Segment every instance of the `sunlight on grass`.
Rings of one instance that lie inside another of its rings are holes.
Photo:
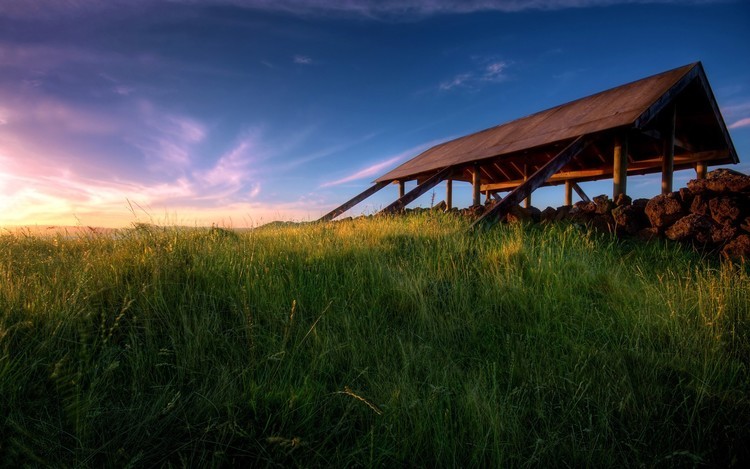
[[[40,237],[22,234],[0,236],[0,413],[0,461],[1,465],[132,466],[255,464],[317,466],[369,465],[466,466],[581,466],[728,465],[748,457],[745,442],[750,420],[748,384],[750,276],[746,265],[722,264],[671,244],[619,241],[571,226],[504,226],[468,235],[464,219],[439,213],[415,216],[348,220],[339,223],[271,226],[241,233],[220,229],[179,229],[142,225],[110,235]]]

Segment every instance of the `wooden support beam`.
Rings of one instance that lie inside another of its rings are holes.
[[[564,201],[564,205],[567,206],[571,206],[572,204],[572,181],[568,180],[565,181]]]
[[[399,180],[398,183],[399,189],[399,193],[398,197],[400,198],[404,196],[405,192],[405,181],[401,180]]]
[[[562,169],[569,161],[583,150],[590,142],[581,135],[573,141],[532,175],[524,183],[517,187],[512,191],[506,197],[473,223],[470,227],[473,229],[486,223],[494,222],[506,215],[512,207],[519,204],[521,200],[529,196],[534,190],[542,185],[553,175]]]
[[[389,184],[388,182],[379,182],[374,185],[335,209],[323,216],[317,221],[329,221],[340,215],[380,190]]]
[[[620,194],[626,195],[628,156],[628,141],[627,134],[615,138],[614,151],[613,178],[613,200]]]
[[[573,188],[581,199],[585,202],[591,202],[591,200],[588,196],[577,183],[574,182],[572,185]]]
[[[453,206],[452,203],[452,198],[453,194],[452,187],[452,179],[448,178],[446,181],[446,204],[447,210],[451,210]]]
[[[475,162],[472,175],[473,195],[472,202],[472,206],[477,206],[481,204],[480,195],[481,175],[480,177],[479,165]]]
[[[704,179],[706,178],[707,170],[707,165],[705,161],[700,161],[696,163],[695,171],[696,169],[696,175],[697,179]]]
[[[613,167],[606,166],[594,169],[560,172],[554,175],[547,181],[546,185],[553,185],[562,184],[569,180],[574,180],[579,182],[612,178]],[[694,168],[696,163],[703,161],[719,160],[730,157],[730,153],[724,149],[719,151],[708,151],[691,154],[674,155],[674,168]],[[628,175],[652,173],[661,171],[662,156],[645,160],[635,161],[628,164],[627,171]],[[480,189],[495,191],[509,191],[522,184],[524,180],[518,179],[506,182],[485,184]]]
[[[501,202],[502,198],[498,193],[494,193],[492,194],[494,199],[499,202],[500,200]]]
[[[453,167],[446,167],[426,180],[397,200],[380,211],[379,213],[392,213],[401,211],[410,203],[438,184],[443,180],[450,177],[453,170]]]
[[[524,206],[526,209],[530,208],[531,204],[531,193],[529,193],[527,197],[524,200]],[[524,164],[524,181],[525,183],[528,179],[529,171],[529,166],[528,164]]]
[[[667,110],[668,116],[668,120],[666,126],[662,164],[662,172],[661,193],[666,194],[672,192],[673,183],[674,161],[674,145],[675,131],[676,107],[673,103]]]

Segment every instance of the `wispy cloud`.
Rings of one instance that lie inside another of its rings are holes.
[[[297,64],[307,65],[311,65],[313,62],[312,58],[308,56],[302,55],[295,55],[293,58],[293,62]]]
[[[447,81],[440,83],[439,88],[446,91],[458,87],[466,86],[467,84],[473,77],[471,73],[462,73]]]
[[[390,168],[395,164],[403,160],[404,157],[396,156],[369,166],[343,178],[333,181],[327,182],[322,184],[321,187],[330,187],[374,176],[384,171],[385,168]]]
[[[740,101],[721,107],[721,111],[727,121],[734,121],[727,127],[730,129],[735,129],[750,126],[750,101]]]
[[[74,106],[61,99],[37,93],[27,94],[0,92],[0,98],[5,106],[0,111],[0,118],[6,124],[16,126],[33,126],[40,130],[44,128],[54,132],[66,132],[74,134],[81,134],[102,135],[115,133],[120,127],[117,119],[100,112],[94,109],[83,106]]]
[[[469,13],[488,11],[513,12],[532,10],[557,10],[571,8],[602,7],[623,4],[663,3],[702,4],[723,3],[728,0],[530,0],[456,0],[434,1],[412,0],[350,0],[345,2],[334,0],[202,0],[202,5],[232,5],[248,9],[279,12],[301,15],[319,15],[342,14],[378,18],[414,18],[442,14]],[[51,17],[62,14],[74,15],[83,13],[96,14],[103,11],[114,12],[124,9],[138,10],[148,6],[160,6],[164,0],[116,0],[105,2],[98,0],[34,0],[0,2],[0,16],[15,17]],[[195,4],[196,0],[172,0],[172,3]]]
[[[750,101],[744,102],[736,102],[732,104],[720,107],[723,114],[730,117],[734,117],[740,115],[744,115],[750,113]]]
[[[139,125],[132,127],[128,129],[128,141],[142,152],[151,171],[163,171],[169,174],[176,174],[189,169],[194,158],[195,147],[206,139],[207,131],[205,125],[193,118],[164,110],[150,101],[140,100],[137,106],[136,116],[140,121]]]
[[[735,122],[729,126],[729,129],[734,129],[746,127],[750,126],[750,117],[748,118],[744,118],[739,120]]]
[[[431,141],[416,146],[405,151],[370,165],[351,174],[342,178],[336,180],[322,183],[320,187],[330,187],[368,178],[379,175],[392,167],[398,163],[413,157],[438,143],[440,141]]]
[[[303,156],[297,157],[282,163],[274,167],[274,171],[288,171],[320,159],[337,154],[355,146],[370,140],[379,134],[377,132],[372,132],[361,137],[351,140],[338,143],[329,147],[322,148],[318,150]]]
[[[507,78],[505,72],[509,65],[506,61],[488,61],[485,59],[480,67],[473,71],[461,73],[449,80],[440,83],[438,87],[443,91],[448,91],[457,88],[462,88],[475,89],[486,83],[497,83],[503,81]]]
[[[231,199],[239,200],[258,197],[261,192],[261,184],[257,181],[254,165],[262,156],[260,137],[260,131],[256,130],[248,133],[237,142],[231,150],[221,156],[212,167],[207,170],[194,172],[194,179],[199,186],[197,190],[206,196],[199,197],[204,200],[223,201]]]

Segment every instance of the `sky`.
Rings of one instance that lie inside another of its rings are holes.
[[[312,221],[370,186],[374,179],[435,144],[537,112],[602,90],[701,60],[742,163],[733,168],[750,173],[750,3],[746,0],[424,0],[0,0],[0,226],[37,225],[124,227],[140,222],[195,226],[252,227],[275,220]],[[657,195],[660,175],[630,177],[627,189],[633,198]],[[397,186],[386,188],[352,210],[351,215],[375,212],[397,198]],[[532,195],[535,207],[562,205],[562,187],[540,189]],[[470,205],[470,185],[454,183],[454,205]],[[442,183],[412,205],[429,206],[445,198]],[[611,194],[611,181],[582,183],[588,195]],[[695,176],[690,170],[675,173],[675,188]]]

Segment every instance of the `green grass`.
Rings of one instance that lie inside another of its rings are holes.
[[[68,467],[215,466],[251,463],[257,466],[487,466],[656,467],[729,466],[747,461],[750,429],[750,270],[747,265],[723,264],[672,244],[619,241],[572,226],[501,226],[470,235],[467,221],[438,213],[400,218],[377,218],[316,225],[270,227],[239,234],[221,229],[193,230],[139,226],[115,236],[43,237],[0,236],[0,466],[47,465]]]

